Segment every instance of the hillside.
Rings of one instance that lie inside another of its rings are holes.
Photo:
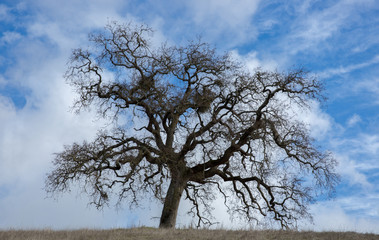
[[[379,240],[379,235],[371,234],[362,234],[351,232],[307,232],[285,231],[273,231],[269,230],[259,231],[242,231],[220,230],[208,230],[184,229],[168,230],[142,227],[143,228],[102,230],[91,230],[87,229],[68,231],[38,230],[14,230],[0,231],[0,240],[62,240],[60,239],[68,240],[122,240],[126,239],[141,240],[149,239],[160,240],[174,240],[178,239],[193,240],[197,239],[217,240],[236,239],[241,240],[245,239],[254,240],[304,240],[308,239],[317,240],[331,239],[356,240]]]

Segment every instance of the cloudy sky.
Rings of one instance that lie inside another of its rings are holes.
[[[52,168],[53,153],[61,151],[65,144],[92,138],[104,122],[95,117],[95,112],[86,112],[76,116],[70,109],[75,95],[62,76],[72,49],[81,46],[86,46],[88,33],[103,28],[106,23],[112,20],[146,23],[155,29],[154,38],[158,41],[166,40],[171,43],[181,44],[200,36],[223,52],[230,51],[252,68],[260,67],[273,70],[283,70],[299,66],[305,67],[325,82],[327,101],[322,105],[314,105],[310,114],[304,118],[312,126],[312,134],[323,147],[332,150],[339,161],[338,171],[342,177],[334,199],[321,201],[311,207],[315,224],[303,223],[302,228],[314,230],[343,230],[379,233],[379,144],[379,2],[375,0],[292,0],[288,1],[230,0],[82,0],[0,0],[0,229],[15,228],[102,228],[125,227],[144,225],[157,226],[161,208],[159,204],[150,203],[149,199],[141,200],[142,209],[110,208],[99,211],[87,204],[88,198],[74,190],[55,199],[47,198],[43,189],[45,176]],[[224,227],[229,225],[229,218],[220,210],[215,214]],[[183,210],[179,215],[178,224],[183,226],[189,222]]]

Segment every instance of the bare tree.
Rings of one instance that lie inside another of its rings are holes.
[[[284,228],[293,226],[297,219],[308,215],[307,206],[319,194],[332,192],[337,181],[334,169],[336,163],[330,153],[321,151],[310,137],[309,130],[298,114],[301,109],[306,109],[310,101],[322,101],[320,81],[299,70],[282,73],[258,70],[253,73],[227,55],[220,55],[206,44],[200,41],[191,42],[183,47],[169,47],[165,44],[155,48],[151,44],[151,29],[143,25],[110,23],[104,32],[90,35],[91,46],[89,50],[78,49],[73,52],[66,78],[75,88],[80,96],[74,104],[78,111],[95,105],[101,115],[109,118],[114,125],[113,130],[100,130],[96,139],[92,142],[74,143],[57,154],[54,162],[55,168],[47,177],[46,188],[49,193],[67,191],[73,182],[78,182],[93,199],[93,203],[99,208],[108,203],[110,195],[115,194],[120,202],[126,197],[130,203],[138,203],[142,193],[150,193],[164,203],[159,227],[168,228],[175,227],[178,208],[182,195],[192,203],[191,212],[199,225],[211,223],[211,202],[218,196],[223,197],[230,213],[237,213],[251,221],[262,215],[275,220]]]

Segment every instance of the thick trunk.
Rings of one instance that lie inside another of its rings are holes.
[[[183,193],[186,182],[180,179],[178,179],[172,178],[169,188],[167,192],[160,220],[160,224],[159,227],[162,228],[175,228],[177,213],[182,194]]]

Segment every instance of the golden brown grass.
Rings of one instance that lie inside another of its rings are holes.
[[[254,240],[310,240],[323,240],[327,239],[334,240],[379,240],[379,235],[371,234],[362,234],[351,232],[307,232],[285,231],[263,230],[251,231],[213,230],[208,230],[182,229],[170,230],[142,227],[140,228],[123,229],[101,230],[90,230],[86,229],[82,230],[64,231],[42,230],[12,230],[0,231],[0,240],[88,240],[133,240],[145,240],[149,239],[160,240],[178,240],[176,239],[191,240],[205,239],[210,240],[241,240],[245,239]]]

